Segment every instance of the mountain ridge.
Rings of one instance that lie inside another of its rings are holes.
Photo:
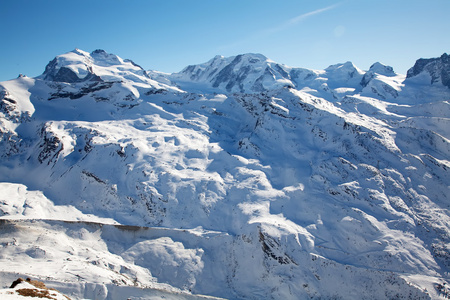
[[[189,66],[179,73],[169,74],[146,71],[133,63],[99,49],[91,53],[76,49],[51,61],[43,75],[33,78],[23,77],[1,83],[0,122],[1,143],[0,178],[0,219],[6,219],[1,231],[3,272],[26,272],[28,264],[35,264],[31,271],[36,278],[52,277],[62,292],[77,298],[98,293],[100,299],[107,299],[111,286],[128,287],[135,286],[235,299],[362,298],[390,298],[441,299],[449,280],[449,200],[447,195],[450,164],[449,89],[438,82],[429,82],[426,64],[416,77],[397,75],[391,67],[376,63],[366,72],[348,62],[317,71],[284,66],[258,54],[246,54],[228,58],[217,56],[204,64]],[[51,259],[67,269],[52,274],[38,271]],[[78,292],[62,282],[75,280],[77,275],[83,285]],[[40,233],[41,239],[32,237],[30,221]],[[55,240],[54,236],[67,240],[72,249]],[[447,68],[444,63],[427,68]],[[119,226],[138,226],[128,231]],[[11,263],[10,257],[26,263]],[[77,264],[87,266],[83,272]]]

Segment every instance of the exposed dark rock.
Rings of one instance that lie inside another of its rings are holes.
[[[285,253],[279,253],[281,248],[279,242],[278,242],[272,237],[260,231],[259,232],[259,240],[262,246],[262,249],[266,256],[271,258],[278,262],[280,264],[293,264],[297,265],[297,263],[290,257]]]
[[[221,83],[226,82],[228,82],[227,86],[227,90],[231,90],[231,89],[235,84],[235,80],[236,74],[234,74],[233,70],[236,65],[242,60],[242,55],[239,55],[234,58],[232,62],[221,70],[217,75],[213,83],[213,87],[218,87]]]
[[[99,183],[105,184],[107,183],[94,174],[88,171],[84,170],[83,169],[82,173],[89,177],[93,178],[93,179]]]
[[[39,148],[43,149],[39,153],[38,157],[38,161],[42,164],[44,161],[48,160],[48,164],[52,163],[53,158],[57,158],[59,154],[64,148],[64,146],[60,139],[51,132],[47,130],[47,126],[45,126],[41,129],[40,134],[43,140]]]
[[[17,102],[13,99],[9,97],[11,96],[9,94],[5,89],[4,91],[0,91],[0,112],[2,112],[6,114],[6,115],[10,115],[10,112],[14,110]]]
[[[51,100],[59,98],[69,98],[73,100],[78,99],[90,93],[93,93],[102,90],[110,88],[113,86],[114,82],[102,82],[96,81],[94,82],[89,84],[81,87],[78,92],[71,92],[61,91],[61,90],[55,93],[51,94],[51,95],[48,100]],[[101,101],[105,100],[104,98],[100,97],[98,97],[99,101]]]
[[[145,91],[145,95],[163,94],[167,94],[167,90],[165,89],[161,89],[151,88],[153,89],[149,89],[146,93]]]
[[[107,54],[106,51],[105,51],[102,49],[97,49],[93,51],[92,50],[91,54]]]
[[[18,280],[13,281],[13,282],[10,287],[11,288],[15,288],[16,286],[24,281],[24,279],[20,278],[16,279]]]
[[[413,77],[423,72],[428,72],[431,77],[431,84],[435,84],[440,80],[444,86],[450,87],[450,56],[445,53],[438,58],[421,59],[417,60],[414,66],[408,70],[407,74],[407,78]]]
[[[369,71],[365,73],[360,83],[360,84],[363,88],[367,86],[371,80],[375,77],[375,74],[373,72]]]
[[[48,63],[43,74],[44,76],[44,80],[59,82],[73,83],[87,81],[103,81],[100,77],[93,73],[92,68],[87,67],[89,73],[83,78],[79,78],[77,74],[70,69],[66,67],[62,67],[58,68],[58,60],[59,59],[55,58]]]
[[[43,80],[49,80],[59,82],[73,83],[87,81],[102,81],[102,79],[98,76],[92,73],[90,73],[86,76],[83,78],[79,78],[76,73],[71,70],[70,69],[65,67],[61,67],[54,75],[55,70],[47,72],[47,71],[43,73],[46,75]]]

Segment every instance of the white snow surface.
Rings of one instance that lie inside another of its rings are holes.
[[[58,300],[67,300],[66,296],[55,290],[49,290],[35,287],[35,286],[27,282],[22,282],[15,287],[11,288],[0,289],[0,293],[1,299],[5,300],[26,299],[30,299],[30,297],[40,298],[44,298]],[[35,296],[29,296],[25,293],[20,293],[21,291],[24,292],[30,291],[30,290],[35,292]]]
[[[428,83],[425,73],[408,78],[377,62],[366,72],[349,62],[334,65],[324,70],[307,70],[278,64],[259,54],[246,54],[228,58],[217,56],[207,63],[190,66],[176,75],[144,70],[130,61],[100,50],[90,53],[76,49],[51,61],[44,74],[35,78],[23,77],[0,83],[0,251],[1,295],[11,296],[7,287],[18,277],[38,279],[73,299],[200,299],[216,297],[234,299],[442,299],[449,296],[450,240],[449,195],[450,185],[450,124],[449,87]]]

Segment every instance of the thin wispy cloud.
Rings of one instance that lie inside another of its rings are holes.
[[[298,24],[299,23],[312,16],[314,16],[333,9],[337,7],[343,3],[341,2],[336,4],[328,6],[324,8],[318,9],[310,12],[304,13],[288,20],[282,24],[276,27],[267,30],[266,32],[269,33],[275,33],[281,31]]]
[[[325,12],[333,9],[341,5],[344,2],[341,2],[322,8],[309,12],[302,14],[292,18],[277,26],[260,31],[249,37],[244,40],[242,40],[219,47],[220,50],[228,49],[237,47],[245,43],[269,36],[270,35],[280,32],[294,26],[310,17],[318,15]]]

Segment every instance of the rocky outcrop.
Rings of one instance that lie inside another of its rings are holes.
[[[56,57],[47,65],[43,75],[45,80],[60,82],[71,83],[90,81],[103,81],[98,75],[94,74],[91,68],[87,66],[89,73],[85,77],[81,78],[72,70],[66,67],[58,67],[58,62]]]
[[[414,77],[426,71],[431,77],[431,84],[435,84],[441,82],[445,86],[450,88],[450,56],[445,53],[438,58],[421,59],[417,60],[414,66],[408,70],[407,74],[407,78]]]

